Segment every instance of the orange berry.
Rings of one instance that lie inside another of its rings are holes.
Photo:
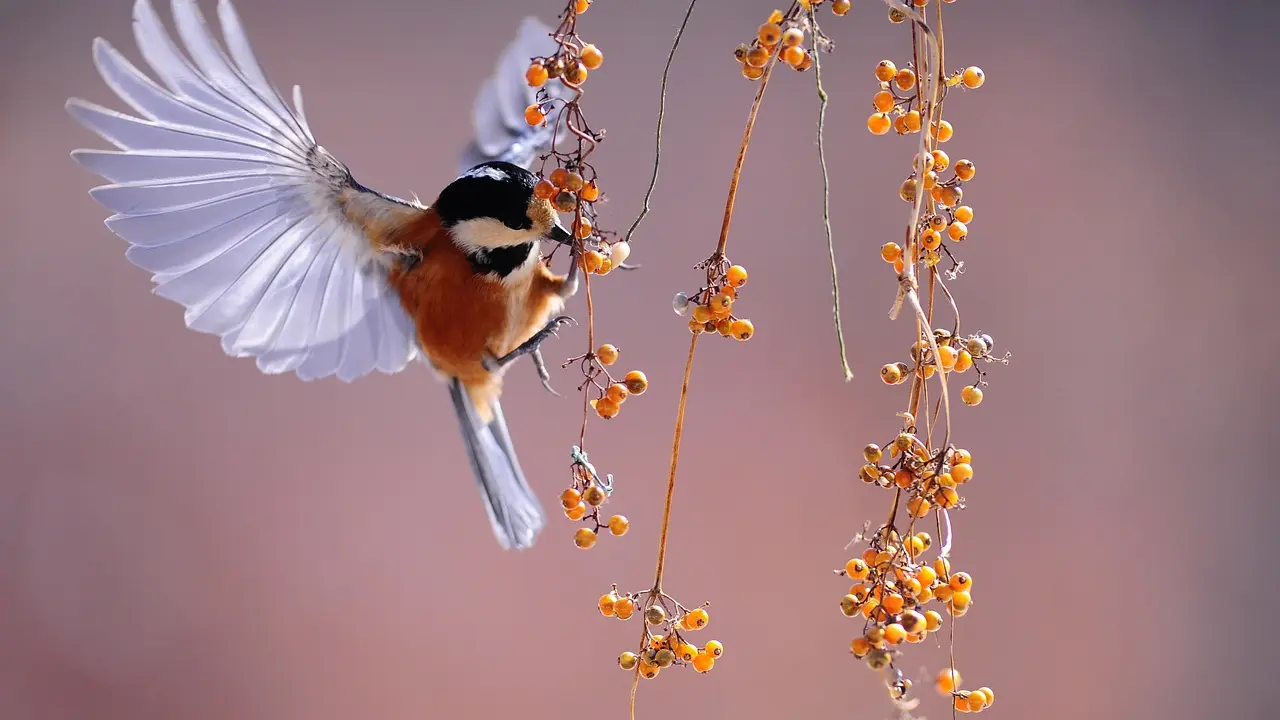
[[[957,359],[954,371],[962,373],[972,367],[973,363],[972,355],[966,350],[961,350]]]
[[[890,92],[886,90],[882,90],[873,95],[873,105],[880,113],[886,113],[894,108],[896,101],[895,96]]]
[[[563,507],[567,509],[571,508],[579,504],[582,498],[581,494],[577,489],[569,488],[564,491],[560,497]]]
[[[945,509],[951,509],[957,507],[960,501],[959,495],[953,488],[947,487],[943,487],[935,493],[934,498],[935,502],[941,507]]]
[[[914,480],[914,478],[911,472],[904,469],[900,469],[894,472],[893,480],[896,486],[904,489],[910,487]]]
[[[973,470],[971,465],[966,462],[957,461],[952,467],[951,474],[957,483],[964,483],[971,479],[973,475]]]
[[[592,484],[583,492],[583,500],[588,506],[597,507],[605,502],[607,497],[604,491],[596,485]]]
[[[527,69],[525,77],[528,84],[533,87],[541,87],[547,80],[549,75],[545,66],[540,62],[535,62]]]
[[[933,168],[937,171],[945,170],[950,164],[950,158],[944,151],[938,150],[934,150],[931,154],[933,161]]]
[[[898,71],[895,64],[891,61],[886,59],[879,62],[876,67],[874,73],[877,80],[884,83],[892,82]]]
[[[903,626],[898,623],[891,623],[885,627],[885,640],[890,644],[898,644],[902,642],[906,639],[907,634]]]
[[[880,374],[883,381],[889,385],[897,385],[902,379],[902,374],[896,364],[886,364],[881,369]]]
[[[612,617],[615,612],[615,605],[618,599],[617,595],[613,593],[609,593],[601,596],[598,602],[598,608],[604,617]]]
[[[714,316],[722,316],[728,314],[731,310],[733,303],[733,297],[725,293],[719,293],[711,298],[709,305]]]
[[[747,272],[743,266],[737,265],[732,265],[726,273],[726,282],[731,286],[735,288],[743,286],[747,282],[748,276]]]
[[[964,240],[967,235],[967,226],[962,222],[957,220],[951,223],[947,229],[947,236],[953,241],[959,242]]]
[[[619,352],[617,348],[611,344],[603,344],[595,350],[596,359],[603,365],[611,365],[617,360]]]
[[[599,271],[605,259],[603,255],[598,252],[593,250],[589,250],[581,256],[581,265],[583,270],[589,273],[595,273]]]
[[[953,591],[951,598],[948,602],[948,609],[953,611],[952,615],[957,611],[962,613],[968,608],[971,603],[972,599],[971,593],[967,591]]]
[[[902,255],[902,249],[896,242],[888,242],[881,247],[880,254],[883,260],[890,263],[899,259]]]
[[[968,709],[972,712],[978,712],[985,708],[987,704],[985,693],[980,690],[969,691],[969,693],[966,698]]]
[[[955,464],[971,464],[972,458],[971,453],[964,449],[956,449],[952,456],[952,462]]]
[[[691,630],[699,630],[706,626],[709,621],[709,614],[704,608],[698,608],[689,612],[685,618],[685,624]]]
[[[534,195],[540,199],[549,200],[556,195],[556,188],[547,179],[539,179],[533,188]]]
[[[582,549],[589,549],[595,544],[597,537],[596,532],[589,528],[579,528],[574,535],[574,542],[576,546]]]
[[[894,78],[894,84],[900,89],[905,91],[911,89],[915,86],[917,78],[913,70],[909,68],[901,68],[896,74]]]
[[[903,596],[897,593],[891,593],[883,597],[881,604],[888,613],[895,614],[900,613],[904,606],[904,600]]]
[[[930,587],[937,578],[937,574],[931,566],[922,566],[917,573],[917,578],[923,587]]]
[[[918,496],[911,498],[908,503],[907,507],[912,516],[918,518],[922,518],[929,512],[931,505],[928,500]]]
[[[744,74],[747,67],[763,70],[771,55],[770,51],[762,47],[758,46],[750,49],[747,54],[744,66]]]
[[[625,597],[619,599],[615,604],[615,616],[622,620],[625,620],[632,616],[635,610],[635,603],[630,597]]]
[[[764,71],[764,67],[758,67],[747,64],[743,64],[741,71],[744,77],[750,80],[757,80],[763,77]]]
[[[855,558],[848,561],[845,567],[845,571],[848,577],[855,580],[861,580],[866,578],[869,573],[869,567],[863,560]]]
[[[613,515],[608,522],[609,531],[615,536],[623,536],[629,529],[629,521],[625,516],[619,515]]]
[[[967,698],[960,695],[955,695],[952,700],[954,709],[961,713],[966,713],[970,712],[968,705]]]
[[[638,662],[638,657],[635,653],[629,652],[623,652],[618,659],[618,663],[621,668],[625,670],[630,670],[634,669]]]
[[[580,220],[575,220],[574,224],[574,228],[576,236],[581,239],[585,239],[591,235],[594,229],[589,219],[583,216]]]
[[[586,80],[589,74],[587,67],[581,62],[572,62],[563,72],[562,78],[567,83],[577,86],[582,85]]]
[[[767,22],[758,27],[757,38],[761,45],[770,46],[776,45],[780,40],[782,36],[782,29],[778,23],[772,22]]]
[[[983,390],[971,385],[963,388],[961,392],[961,399],[966,405],[975,406],[981,403],[983,398]]]
[[[609,386],[606,391],[606,397],[611,401],[620,405],[625,401],[629,394],[629,392],[624,384],[618,383],[614,383]]]
[[[967,224],[973,221],[973,211],[971,207],[967,206],[960,206],[955,209],[954,214],[956,220]]]
[[[916,178],[907,178],[902,184],[899,190],[899,194],[902,200],[909,203],[913,203],[916,201],[918,185]]]
[[[638,370],[631,370],[624,377],[623,383],[627,386],[628,392],[633,395],[641,395],[647,390],[648,384],[647,378],[643,372]]]
[[[684,662],[692,662],[698,655],[700,651],[695,645],[688,643],[683,643],[678,650],[677,655]]]
[[[724,649],[723,644],[716,640],[712,640],[707,642],[704,648],[705,652],[713,657],[718,658],[723,655]]]
[[[566,168],[558,167],[553,170],[549,176],[550,183],[559,188],[566,188],[569,176],[569,172]]]
[[[941,627],[942,623],[942,618],[941,614],[933,610],[929,610],[924,613],[924,617],[926,622],[926,629],[929,631],[934,631]]]
[[[603,61],[603,57],[601,52],[594,44],[586,44],[582,49],[580,56],[582,63],[590,70],[594,70],[600,67]]]
[[[931,134],[937,139],[939,143],[947,142],[953,135],[953,127],[947,120],[943,120],[931,127]]]
[[[606,396],[595,401],[594,407],[599,417],[603,419],[610,419],[617,416],[620,411],[620,405],[610,399]]]
[[[904,260],[900,258],[894,261],[893,266],[896,273],[900,275],[905,271],[905,265]]]
[[[565,510],[565,514],[568,519],[575,521],[582,519],[585,515],[587,511],[587,506],[583,503],[579,502],[578,504]]]
[[[545,118],[538,104],[531,104],[526,109],[524,114],[525,122],[531,126],[539,126],[544,123]]]
[[[886,113],[878,112],[869,116],[867,123],[867,127],[870,132],[875,135],[885,135],[893,124],[889,117]]]
[[[941,558],[934,559],[933,568],[938,577],[949,578],[950,572],[950,564],[948,559],[939,557]]]
[[[575,7],[575,13],[580,14],[585,13],[589,8],[591,4],[592,0],[576,0]]]
[[[693,666],[696,671],[700,673],[705,673],[710,672],[713,668],[715,660],[713,656],[707,653],[700,653],[693,661]]]
[[[928,229],[921,236],[921,243],[927,250],[934,250],[941,246],[942,242],[941,236],[936,230]]]
[[[851,8],[851,0],[834,0],[832,7],[832,13],[838,16],[843,16],[847,14]]]
[[[584,185],[580,193],[583,200],[588,202],[592,202],[598,199],[599,195],[599,189],[594,180]]]
[[[893,120],[892,126],[895,132],[901,135],[907,134],[909,131],[906,125],[906,119],[905,114],[896,116]]]
[[[738,319],[733,322],[731,329],[732,336],[739,341],[747,341],[754,335],[754,327],[751,321],[746,319]]]
[[[962,77],[962,81],[966,88],[972,89],[976,89],[982,85],[985,81],[985,75],[981,68],[976,66],[970,66],[963,71]]]
[[[963,196],[963,192],[961,188],[954,186],[938,186],[938,195],[935,199],[943,205],[949,207],[954,207],[959,204]]]
[[[958,358],[958,351],[950,346],[944,345],[938,348],[938,360],[940,365],[947,370],[951,370],[954,366]],[[939,245],[941,241],[939,238]]]
[[[904,124],[908,132],[914,133],[920,131],[921,127],[921,117],[919,112],[915,110],[912,110],[902,116],[904,119]]]
[[[794,68],[798,68],[808,56],[804,49],[798,46],[786,46],[780,54],[782,60]]]
[[[953,668],[945,668],[938,673],[936,681],[936,688],[939,693],[944,695],[954,693],[963,681],[958,671]]]
[[[782,43],[786,46],[799,46],[804,40],[804,32],[797,27],[791,27],[784,31],[782,35]]]
[[[555,208],[560,212],[574,212],[577,206],[577,199],[573,193],[566,191],[560,191],[552,201]]]
[[[639,662],[639,672],[642,677],[646,679],[652,679],[656,677],[660,671],[659,666],[643,661]]]
[[[970,591],[972,584],[972,578],[967,572],[957,572],[950,577],[949,585],[953,590],[958,592],[965,591]]]
[[[985,707],[990,707],[994,702],[994,694],[992,689],[988,687],[984,686],[977,689],[983,693],[986,699]]]

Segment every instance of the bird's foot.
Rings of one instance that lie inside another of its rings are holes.
[[[544,327],[519,346],[501,358],[485,357],[482,362],[486,370],[493,372],[506,366],[523,356],[537,351],[542,342],[555,335],[561,327],[570,324],[576,324],[576,320],[568,316],[558,316],[549,321]]]
[[[530,353],[542,385],[545,389],[553,395],[559,397],[559,393],[553,389],[550,383],[550,376],[545,364],[543,357],[539,349],[536,348]]]

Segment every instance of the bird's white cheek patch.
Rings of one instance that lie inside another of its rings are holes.
[[[478,250],[508,247],[523,244],[538,239],[538,234],[531,230],[513,230],[495,218],[475,218],[460,222],[452,228],[452,236],[461,247],[468,250]]]

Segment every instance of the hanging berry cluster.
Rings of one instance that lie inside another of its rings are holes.
[[[907,177],[898,187],[898,196],[912,207],[902,243],[888,242],[879,248],[879,256],[893,267],[899,292],[891,317],[906,303],[912,308],[916,337],[908,352],[910,362],[890,362],[879,370],[885,385],[909,385],[902,426],[885,450],[873,443],[864,447],[860,480],[894,493],[887,522],[868,537],[865,551],[836,572],[855,581],[839,604],[844,615],[863,620],[862,632],[851,642],[851,653],[883,673],[892,699],[902,701],[912,684],[894,664],[905,644],[917,643],[967,613],[972,603],[973,578],[966,572],[953,572],[949,558],[952,544],[951,512],[965,508],[962,492],[974,476],[971,453],[952,444],[949,375],[973,371],[978,378],[959,392],[962,403],[974,407],[982,401],[986,374],[978,365],[1009,360],[994,355],[995,341],[986,333],[962,333],[956,300],[946,284],[964,272],[952,249],[968,239],[975,210],[964,203],[965,185],[975,177],[976,165],[968,159],[953,160],[939,146],[952,140],[956,130],[942,116],[945,101],[952,89],[977,90],[985,81],[985,73],[974,65],[949,74],[944,69],[941,6],[956,0],[933,0],[934,19],[927,18],[931,0],[887,1],[891,24],[909,23],[912,57],[900,68],[892,59],[881,60],[872,71],[878,85],[866,127],[872,134],[920,135]],[[939,673],[935,688],[960,712],[979,712],[995,702],[991,688],[962,689],[951,646],[949,666]],[[933,326],[938,290],[951,311],[950,328]],[[935,548],[931,535],[917,527],[927,522],[944,540],[931,561],[924,556]],[[920,276],[927,277],[925,303],[920,300]],[[946,256],[951,266],[943,272],[938,266]],[[938,395],[930,408],[930,392]]]
[[[582,41],[577,32],[578,17],[590,8],[592,0],[571,0],[560,15],[560,23],[552,35],[559,48],[551,57],[532,57],[525,78],[529,85],[540,89],[535,102],[525,109],[525,121],[538,127],[555,117],[550,150],[540,158],[534,195],[550,201],[559,212],[572,213],[573,259],[583,272],[587,308],[588,352],[565,361],[562,367],[578,364],[583,379],[577,389],[583,396],[583,416],[578,444],[571,449],[571,485],[560,495],[566,518],[585,524],[574,533],[574,544],[581,549],[592,548],[605,527],[614,536],[623,536],[630,524],[621,514],[602,519],[601,508],[613,491],[612,474],[602,478],[588,461],[584,447],[589,411],[606,420],[617,416],[628,396],[644,394],[649,384],[643,371],[630,370],[619,381],[606,368],[618,361],[619,349],[611,344],[596,345],[591,284],[591,275],[605,275],[617,268],[624,268],[631,249],[626,241],[609,241],[598,227],[595,205],[602,197],[595,168],[587,159],[605,136],[589,127],[580,105],[585,81],[603,64],[603,54],[596,46]],[[549,82],[560,82],[572,92],[567,98],[554,96],[545,89]]]
[[[688,666],[701,673],[711,672],[715,662],[724,652],[723,644],[716,640],[710,640],[700,647],[690,641],[690,635],[705,628],[711,618],[705,607],[688,610],[666,594],[645,592],[619,595],[616,584],[610,592],[600,597],[598,607],[603,616],[627,620],[639,610],[644,619],[645,631],[639,652],[624,651],[618,658],[618,665],[625,670],[637,672],[639,676],[648,679],[654,678],[664,669],[674,666]]]

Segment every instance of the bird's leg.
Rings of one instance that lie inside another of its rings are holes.
[[[550,376],[539,348],[536,348],[530,353],[542,384],[545,389],[552,394],[558,397],[561,395],[551,387],[550,380]]]
[[[564,325],[577,322],[572,318],[567,316],[559,316],[550,320],[544,327],[523,343],[501,358],[495,358],[489,355],[481,359],[486,370],[493,372],[506,366],[523,356],[537,351],[541,343],[550,337],[556,335],[558,330]]]

